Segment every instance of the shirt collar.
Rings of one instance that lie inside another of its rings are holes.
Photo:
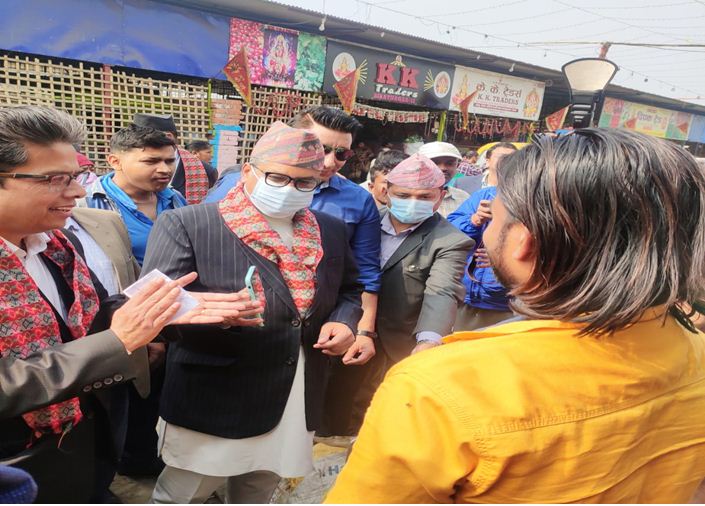
[[[384,214],[384,215],[381,221],[381,228],[383,232],[389,235],[393,236],[397,236],[408,235],[415,230],[425,222],[425,220],[421,222],[416,224],[409,228],[401,232],[398,232],[395,230],[390,218],[390,213],[388,212]]]
[[[318,191],[322,190],[326,188],[331,188],[340,191],[342,187],[343,178],[335,173],[329,180],[329,181],[324,183],[320,186]]]
[[[137,211],[137,206],[129,195],[126,194],[119,186],[114,183],[113,179],[114,173],[104,175],[101,179],[103,187],[107,195],[117,201],[131,211]],[[170,188],[167,188],[156,193],[157,199],[167,206],[171,203],[175,195],[175,191]]]
[[[73,217],[69,217],[67,221],[65,227],[67,229],[73,232],[77,232],[80,230],[80,226],[75,220]]]
[[[29,235],[23,239],[25,249],[18,246],[3,238],[6,244],[15,255],[22,260],[26,259],[29,256],[37,255],[46,250],[48,243],[51,239],[48,234],[43,233]]]

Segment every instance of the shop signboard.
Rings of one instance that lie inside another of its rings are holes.
[[[358,70],[357,97],[384,102],[424,107],[432,109],[447,109],[449,104],[453,67],[403,55],[329,40],[327,50],[323,92],[336,96],[336,92],[333,85],[351,72]]]
[[[694,142],[701,143],[705,143],[705,116],[694,115],[688,136],[688,140]]]
[[[230,29],[229,60],[243,47],[246,47],[251,84],[254,84],[310,91],[320,91],[323,79],[326,49],[326,41],[325,37],[236,18],[231,18]]]
[[[450,110],[460,111],[460,105],[466,97],[476,91],[477,93],[470,103],[468,109],[469,114],[478,114],[533,121],[538,121],[541,110],[546,83],[537,81],[465,67],[456,66],[450,100]]]
[[[625,128],[656,137],[678,140],[687,140],[693,114],[661,108],[622,100],[611,97],[607,97],[604,102],[598,125],[600,127]]]

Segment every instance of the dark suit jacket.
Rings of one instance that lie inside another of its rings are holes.
[[[291,389],[301,346],[305,356],[305,392],[307,425],[310,431],[319,427],[329,366],[329,358],[313,348],[323,324],[329,321],[345,322],[354,332],[361,316],[360,299],[361,287],[357,282],[358,273],[346,236],[344,222],[325,214],[314,212],[320,226],[324,254],[317,270],[317,289],[311,309],[305,319],[300,318],[288,289],[276,265],[257,254],[240,240],[225,224],[216,204],[201,204],[163,213],[157,220],[150,236],[143,272],[159,269],[173,279],[196,270],[200,278],[188,288],[195,291],[234,292],[244,288],[244,278],[250,264],[257,267],[265,292],[264,327],[234,327],[226,330],[215,326],[183,326],[179,328],[179,339],[169,348],[165,383],[159,413],[167,422],[204,433],[236,439],[264,434],[274,428],[280,420]]]
[[[432,331],[444,336],[450,333],[455,320],[458,303],[462,302],[465,291],[462,282],[464,265],[468,254],[475,242],[451,225],[447,220],[437,213],[424,222],[407,237],[382,268],[382,286],[379,296],[376,326],[382,348],[394,363],[410,355],[416,343],[416,333],[423,331]]]

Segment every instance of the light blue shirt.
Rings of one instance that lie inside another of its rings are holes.
[[[101,182],[107,197],[114,203],[124,222],[131,240],[133,253],[140,266],[143,264],[148,238],[154,223],[151,219],[139,210],[133,200],[119,187],[113,181],[114,173],[101,177]],[[186,205],[186,200],[177,192],[169,188],[156,193],[157,199],[157,216],[159,216],[162,212]]]
[[[68,218],[66,228],[75,234],[79,240],[84,251],[86,263],[90,269],[96,276],[105,289],[109,296],[114,295],[120,292],[114,265],[108,256],[88,232],[77,222],[72,218]]]

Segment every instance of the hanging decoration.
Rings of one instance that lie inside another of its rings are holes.
[[[475,117],[473,120],[462,118],[462,114],[453,116],[454,121],[455,131],[465,133],[471,137],[493,138],[497,136],[501,136],[506,139],[517,140],[522,136],[533,134],[535,127],[533,122],[523,121],[519,120],[513,121],[508,118],[501,119],[485,118]]]
[[[350,114],[354,108],[355,104],[359,74],[358,69],[354,69],[337,82],[333,84],[333,86],[340,100],[344,110],[346,113]]]
[[[375,120],[400,123],[428,123],[430,115],[429,112],[421,111],[404,111],[392,110],[361,104],[355,104],[351,114],[356,116],[367,117]]]
[[[477,90],[468,95],[461,101],[459,105],[461,113],[462,119],[462,130],[467,130],[469,121],[469,117],[468,110],[471,103],[477,94]]]
[[[223,69],[224,73],[242,97],[246,104],[251,108],[252,102],[252,94],[249,70],[247,52],[246,48],[242,47],[230,60]]]
[[[569,110],[570,106],[567,106],[551,114],[545,118],[546,127],[548,131],[554,132],[562,127]]]

